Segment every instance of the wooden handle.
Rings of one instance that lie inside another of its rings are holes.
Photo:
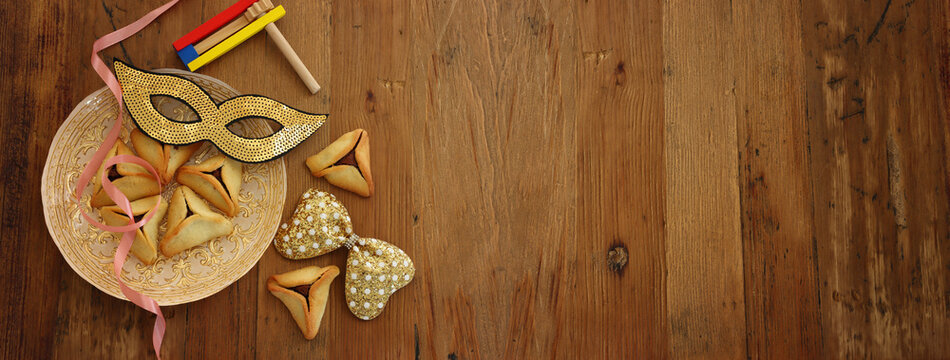
[[[276,26],[272,22],[264,27],[268,33],[285,57],[290,63],[298,75],[312,94],[317,93],[321,88],[312,75]]]

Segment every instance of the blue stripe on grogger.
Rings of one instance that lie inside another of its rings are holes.
[[[187,66],[191,62],[195,60],[199,55],[192,45],[188,45],[177,52],[178,56],[183,62]]]

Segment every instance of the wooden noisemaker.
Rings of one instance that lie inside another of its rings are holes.
[[[274,23],[286,13],[282,6],[274,6],[270,0],[241,0],[178,40],[173,44],[179,56],[189,69],[193,71],[214,60],[260,31],[265,29],[311,93],[317,93],[321,88],[289,43]]]

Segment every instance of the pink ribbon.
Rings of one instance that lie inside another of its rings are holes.
[[[79,177],[74,194],[76,202],[102,163],[104,170],[121,163],[130,163],[140,165],[149,171],[161,185],[161,178],[153,167],[147,162],[139,157],[128,155],[121,155],[110,158],[103,163],[105,156],[118,139],[123,122],[123,106],[121,86],[109,68],[98,55],[100,51],[113,45],[138,32],[179,1],[173,0],[154,10],[132,23],[94,41],[91,59],[92,66],[117,99],[119,108],[116,120],[108,134]],[[139,222],[134,222],[129,200],[112,183],[108,178],[108,171],[102,171],[101,180],[103,191],[129,216],[129,224],[124,226],[109,226],[94,220],[80,208],[82,216],[94,226],[107,231],[124,233],[116,251],[113,263],[113,271],[121,291],[132,303],[156,315],[152,339],[156,357],[160,359],[160,349],[166,327],[166,323],[158,303],[153,299],[126,286],[121,279],[121,271],[136,235],[136,231],[151,219],[154,211],[149,211]],[[153,210],[159,206],[156,204]]]

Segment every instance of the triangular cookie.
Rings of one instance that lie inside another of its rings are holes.
[[[179,186],[173,193],[168,210],[167,231],[159,245],[161,252],[167,257],[171,257],[183,251],[206,242],[217,237],[230,234],[233,229],[233,224],[229,219],[211,210],[206,203],[187,187]]]
[[[237,198],[242,180],[242,164],[224,155],[219,155],[192,166],[182,166],[176,178],[179,184],[186,186],[226,214],[233,217],[237,212]]]
[[[331,184],[365,197],[371,196],[374,190],[374,184],[372,179],[370,167],[369,138],[368,133],[360,128],[343,135],[317,154],[310,157],[305,161],[312,174],[317,177],[325,177]]]
[[[190,158],[201,146],[200,142],[188,145],[174,145],[162,144],[143,133],[138,129],[134,129],[130,135],[131,141],[133,146],[140,156],[151,164],[162,177],[163,183],[167,184],[173,179],[177,170],[190,159]]]
[[[276,297],[283,302],[291,314],[306,339],[313,339],[318,332],[326,306],[330,284],[339,273],[339,269],[333,265],[322,268],[311,266],[285,273],[272,276],[267,280],[267,289]]]
[[[159,194],[160,190],[159,185],[151,175],[147,176],[139,175],[121,176],[116,169],[116,167],[110,167],[108,177],[115,187],[123,193],[127,197],[129,201],[134,201],[142,198]],[[90,205],[95,208],[115,204],[105,191],[101,188],[101,184],[98,185],[99,190],[95,193],[90,201]]]
[[[154,178],[154,176],[143,167],[135,164],[127,163],[120,163],[116,165],[117,172],[121,175],[125,176],[132,175],[140,175]],[[115,155],[135,155],[135,153],[126,145],[119,140],[116,144],[116,151]]]
[[[159,194],[149,197],[137,200],[130,203],[135,222],[139,221],[151,211],[155,208],[153,217],[142,227],[136,230],[136,236],[131,248],[131,253],[145,264],[150,265],[156,261],[158,253],[158,228],[164,217],[168,206],[165,200]],[[105,224],[113,226],[120,226],[129,224],[128,217],[117,205],[103,207],[99,212]],[[154,207],[158,201],[158,208]]]
[[[162,144],[150,138],[138,129],[133,129],[130,134],[130,140],[133,147],[139,156],[153,166],[158,173],[163,177],[163,183],[168,183],[164,179],[164,174],[166,166]]]

